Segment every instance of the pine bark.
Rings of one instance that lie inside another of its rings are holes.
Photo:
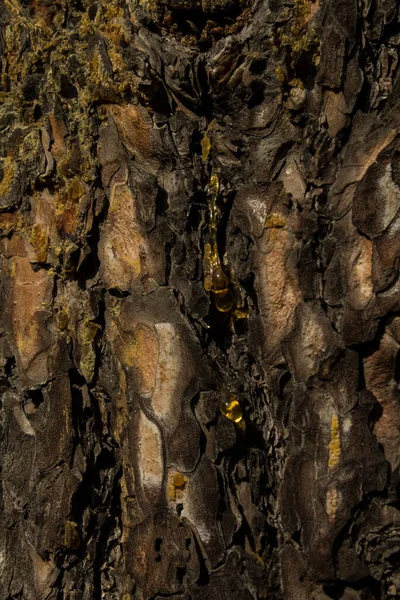
[[[400,598],[399,406],[400,282],[400,150],[399,7],[396,0],[59,0],[4,0],[0,7],[0,239],[1,315],[0,332],[1,440],[0,600],[157,600],[168,597],[184,600],[298,600]],[[218,311],[218,290],[207,285],[210,258],[224,270],[229,310]],[[221,401],[227,394],[241,405],[243,419],[236,424],[223,413]]]

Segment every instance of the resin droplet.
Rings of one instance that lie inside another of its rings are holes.
[[[217,266],[213,271],[212,282],[213,280],[213,287],[214,291],[218,292],[219,291],[223,291],[227,290],[229,284],[229,280],[228,278],[225,274],[221,266]]]
[[[173,475],[172,482],[175,488],[184,488],[186,484],[186,478],[182,473],[178,472]]]
[[[233,306],[233,300],[232,295],[229,289],[226,289],[222,291],[214,291],[214,299],[215,305],[218,311],[223,312],[227,312],[231,310]]]
[[[228,419],[234,422],[234,423],[238,423],[242,420],[243,416],[242,410],[240,404],[234,395],[225,395],[220,398],[219,405],[220,410],[223,415]]]
[[[219,190],[219,179],[218,175],[214,173],[214,174],[211,175],[209,185],[209,191],[215,200],[217,198]]]
[[[201,143],[202,151],[202,159],[204,162],[208,160],[207,159],[209,155],[211,147],[211,141],[207,133],[208,132],[206,132],[203,137],[200,143]]]

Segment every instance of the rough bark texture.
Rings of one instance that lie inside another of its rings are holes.
[[[400,283],[400,145],[399,12],[397,0],[272,0],[261,2],[229,0],[4,0],[0,7],[0,91],[1,443],[0,599],[145,600],[167,598],[199,600],[298,600],[400,598],[399,405]],[[216,296],[204,288],[203,260],[213,236],[212,213],[215,217],[217,254],[229,279],[234,308],[224,313],[216,309]],[[218,409],[218,397],[227,390],[239,400],[245,419],[237,426]],[[219,178],[219,194],[211,200],[211,175]]]

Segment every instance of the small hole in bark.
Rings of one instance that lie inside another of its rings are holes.
[[[264,58],[261,58],[253,60],[249,68],[250,72],[254,74],[260,74],[264,72],[266,68],[267,64],[267,60]]]
[[[398,351],[396,357],[395,363],[394,378],[399,385],[400,383],[400,351]]]
[[[66,99],[69,99],[76,98],[78,95],[77,89],[75,87],[68,79],[65,75],[61,75],[60,88],[60,95]]]
[[[10,377],[15,369],[16,363],[15,357],[14,357],[7,358],[7,359],[5,367],[5,372],[8,377]]]
[[[246,428],[246,444],[248,448],[254,448],[259,449],[265,451],[266,446],[262,431],[252,423],[248,421]]]
[[[314,86],[314,83],[317,72],[317,70],[313,63],[312,58],[312,52],[304,52],[297,58],[295,66],[295,71],[300,77],[304,85],[307,90],[312,90]]]
[[[292,538],[300,547],[301,545],[301,530],[298,530],[292,534]]]
[[[32,101],[39,98],[40,91],[41,79],[40,75],[36,74],[31,74],[26,77],[21,90],[23,99],[26,101]]]
[[[159,187],[156,199],[156,213],[157,215],[161,215],[165,213],[168,209],[169,205],[168,200],[168,193],[163,188]]]
[[[257,315],[259,311],[258,308],[258,301],[257,296],[255,290],[255,276],[253,272],[250,272],[246,280],[240,280],[240,283],[246,294],[251,300],[255,309]]]
[[[171,107],[168,95],[162,82],[154,78],[148,81],[139,84],[139,89],[143,97],[144,104],[149,104],[156,113],[160,113],[160,115],[169,116],[171,115]]]
[[[90,20],[94,20],[96,16],[97,12],[98,9],[97,4],[94,4],[90,6],[88,10],[88,15],[90,19]]]
[[[355,582],[350,583],[346,581],[339,581],[335,584],[330,586],[327,585],[323,587],[323,591],[328,597],[339,600],[344,596],[345,592],[345,588],[351,587],[352,588],[359,591],[364,590],[368,590],[368,598],[374,598],[378,599],[382,598],[380,590],[380,584],[371,576],[359,580]]]
[[[128,296],[130,292],[121,290],[118,288],[110,288],[108,291],[110,295],[119,298],[123,298]]]
[[[339,600],[343,594],[344,588],[343,584],[337,584],[333,586],[324,586],[323,589],[324,593],[330,598],[332,598],[336,600]]]
[[[294,144],[290,141],[291,142],[284,142],[281,147],[280,147],[276,153],[271,171],[274,171],[278,165],[279,165],[279,170],[282,166],[278,164],[285,159],[288,155],[293,145]]]
[[[212,13],[204,11],[201,7],[187,8],[170,8],[172,22],[176,24],[182,34],[195,34],[200,37],[201,33],[208,23],[211,22],[216,26],[232,25],[241,12],[241,6],[232,4],[231,6],[226,6],[223,10],[215,11]]]
[[[205,26],[207,18],[201,9],[184,9],[172,7],[171,16],[172,21],[177,27],[182,34],[189,35],[197,34],[199,37],[202,30]]]
[[[186,229],[189,234],[194,231],[198,231],[203,219],[203,215],[206,205],[203,194],[196,194],[192,197],[191,202],[189,209],[189,215],[187,219],[187,224]]]
[[[156,538],[154,547],[156,552],[160,552],[163,540],[161,539],[163,538]]]
[[[78,11],[83,12],[85,11],[85,8],[82,1],[80,0],[76,0],[71,3],[73,8]]]
[[[29,397],[36,409],[44,402],[42,391],[40,389],[38,390],[30,390],[29,393]]]
[[[368,416],[368,426],[370,430],[371,431],[372,431],[374,426],[380,419],[383,413],[383,410],[381,405],[377,402],[375,403],[371,410],[371,411]]]
[[[178,583],[181,584],[183,583],[183,579],[185,572],[185,568],[183,567],[178,567],[177,570],[176,575]]]
[[[263,102],[264,98],[264,92],[265,86],[262,81],[254,81],[251,85],[252,94],[248,102],[249,109],[259,105]]]
[[[39,105],[35,105],[35,107],[33,113],[34,120],[37,121],[41,118],[42,114],[42,113],[41,109]]]
[[[400,564],[400,551],[393,553],[389,558],[388,556],[388,561],[392,566],[396,566]]]
[[[248,331],[248,323],[247,319],[238,319],[234,321],[235,332],[239,335],[245,335]]]
[[[281,396],[285,395],[284,394],[285,387],[289,382],[291,378],[291,375],[289,371],[287,371],[280,377],[279,382],[279,391]]]

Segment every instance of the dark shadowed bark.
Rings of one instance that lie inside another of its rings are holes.
[[[0,328],[1,440],[0,600],[161,600],[257,600],[389,599],[400,597],[399,405],[400,283],[400,148],[399,9],[396,0],[124,0],[2,0],[0,7],[0,226],[1,324]]]

